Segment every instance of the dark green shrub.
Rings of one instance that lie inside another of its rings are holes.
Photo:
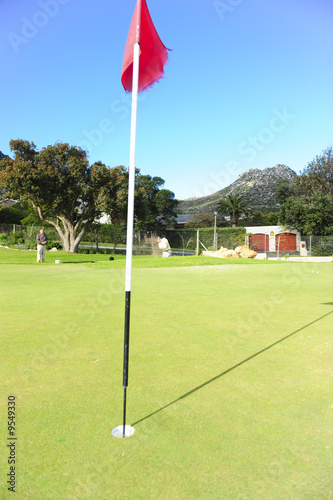
[[[63,248],[63,246],[60,242],[56,241],[49,240],[46,245],[46,249],[49,250],[53,248],[57,248],[57,250],[62,250]]]
[[[79,248],[78,251],[78,253],[83,254],[87,254],[94,253],[93,250],[94,249],[86,248]]]
[[[13,232],[9,235],[7,240],[9,244],[24,244],[26,239],[26,232],[22,231],[16,231],[15,233]]]
[[[312,256],[329,256],[333,254],[333,236],[322,236],[318,237],[312,237]]]

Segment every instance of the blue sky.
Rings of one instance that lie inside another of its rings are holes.
[[[172,190],[179,199],[210,194],[228,185],[247,169],[271,167],[279,163],[287,165],[298,173],[317,155],[333,143],[333,64],[333,3],[328,0],[147,0],[152,19],[163,42],[171,50],[164,78],[152,89],[140,95],[138,110],[136,164],[143,174],[163,177],[166,188]],[[81,146],[89,151],[90,162],[101,160],[110,167],[129,164],[130,116],[130,96],[124,92],[120,79],[123,55],[129,27],[136,1],[130,0],[0,0],[0,52],[1,56],[0,97],[0,151],[10,155],[9,140],[19,138],[34,141],[38,149],[59,141]]]

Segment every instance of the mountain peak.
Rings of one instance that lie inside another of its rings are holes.
[[[3,154],[0,150],[0,160],[1,160],[7,157],[7,155]]]
[[[183,200],[179,204],[179,213],[193,213],[203,211],[216,211],[218,201],[229,194],[241,194],[247,199],[251,208],[265,212],[276,209],[278,205],[275,199],[275,195],[278,181],[283,180],[290,182],[298,175],[289,167],[283,164],[278,164],[273,167],[268,167],[262,170],[258,169],[249,169],[240,174],[236,180],[227,187],[211,195],[199,198]]]

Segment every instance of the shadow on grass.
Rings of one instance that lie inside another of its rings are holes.
[[[109,260],[105,260],[101,261],[92,260],[88,259],[90,260],[73,261],[66,261],[62,262],[63,265],[68,264],[77,264],[90,263],[105,262],[109,262]]]
[[[217,380],[232,371],[253,359],[268,350],[296,334],[316,323],[333,313],[333,310],[311,322],[268,346],[233,366],[198,386],[184,394],[178,398],[141,419],[131,424],[133,426],[153,416],[179,401],[184,399],[201,389]],[[325,303],[325,305],[333,305],[333,303]]]

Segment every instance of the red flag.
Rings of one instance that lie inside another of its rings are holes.
[[[123,63],[121,80],[124,88],[127,92],[132,92],[133,56],[133,51],[135,43],[140,43],[139,81],[139,92],[144,90],[149,87],[163,76],[164,72],[163,68],[168,58],[167,49],[162,42],[154,26],[145,0],[137,0],[137,2],[131,23],[126,44]]]

